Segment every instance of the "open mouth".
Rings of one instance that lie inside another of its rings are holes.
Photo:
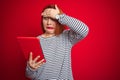
[[[55,29],[52,27],[47,27],[47,29]]]

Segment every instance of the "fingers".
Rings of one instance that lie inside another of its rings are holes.
[[[42,60],[41,60],[35,64],[37,68],[39,67],[45,63],[43,58]]]
[[[42,62],[45,60],[43,59],[41,60],[40,61],[35,63],[32,65],[31,65],[33,69],[36,69],[42,66],[45,62]]]
[[[45,16],[45,12],[42,12],[41,16]]]
[[[42,62],[42,63],[37,66],[40,67],[46,62]]]
[[[58,10],[59,10],[56,4],[55,5],[55,9]]]
[[[33,61],[34,62],[36,62],[40,57],[41,56],[37,56]]]
[[[36,69],[41,66],[44,62],[44,59],[43,59],[39,61],[36,61],[41,57],[39,56],[35,57],[34,61],[33,58],[32,60],[33,56],[32,52],[30,52],[29,59],[28,63],[29,65],[32,69]]]
[[[38,69],[40,67],[45,63],[43,61],[41,64],[35,65],[34,69]]]
[[[44,59],[40,60],[40,61],[35,64],[37,65],[41,65],[39,64],[43,63]]]
[[[55,5],[55,9],[49,8],[44,10],[44,12],[42,12],[41,16],[45,17],[49,17],[53,19],[55,19],[56,15],[61,13],[60,12],[60,11],[57,5]]]
[[[41,15],[42,16],[45,14],[42,12]]]
[[[48,17],[48,13],[44,12],[42,12],[41,16],[46,17]]]
[[[30,52],[29,59],[29,61],[32,61],[32,52]]]
[[[41,15],[45,15],[50,14],[53,9],[45,9],[44,12],[43,11]]]

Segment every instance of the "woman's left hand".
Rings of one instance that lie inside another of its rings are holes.
[[[55,9],[49,8],[45,9],[43,13],[41,15],[44,17],[49,17],[55,19],[56,15],[60,14],[60,11],[58,7],[56,6],[58,5],[55,5]]]

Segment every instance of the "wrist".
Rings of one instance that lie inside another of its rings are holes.
[[[31,71],[35,71],[38,70],[34,68],[30,66],[30,65],[27,61],[27,68]]]
[[[62,13],[64,14],[57,14],[55,17],[56,20],[58,20],[64,17],[66,14]]]
[[[55,17],[56,20],[57,18],[57,21],[60,17],[60,15],[58,13]]]

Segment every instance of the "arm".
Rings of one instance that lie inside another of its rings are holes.
[[[31,79],[35,79],[37,74],[38,74],[38,71],[36,70],[32,70],[28,64],[27,62],[26,71],[26,76]]]
[[[86,36],[88,33],[89,29],[86,24],[85,24],[81,21],[72,17],[69,16],[65,14],[60,14],[62,15],[59,15],[58,21],[62,24],[67,26],[71,29],[67,31],[68,35],[68,37],[71,43],[74,44],[79,41],[86,37]]]
[[[36,61],[41,57],[39,56],[38,56],[34,59],[32,59],[32,52],[31,52],[29,57],[29,61],[27,62],[26,71],[26,75],[28,78],[33,79],[37,78],[42,69],[41,68],[44,63],[44,59],[43,59],[39,61]]]
[[[71,29],[66,32],[68,35],[68,37],[71,43],[74,44],[80,40],[82,40],[84,38],[86,38],[84,37],[88,34],[88,30],[89,30],[87,26],[88,25],[86,25],[81,21],[67,15],[62,12],[61,14],[59,7],[58,9],[57,5],[55,5],[55,9],[50,9],[46,11],[45,10],[42,14],[42,16],[49,17],[55,19],[57,19],[59,23],[60,23],[69,27]],[[50,15],[47,15],[48,14]]]

